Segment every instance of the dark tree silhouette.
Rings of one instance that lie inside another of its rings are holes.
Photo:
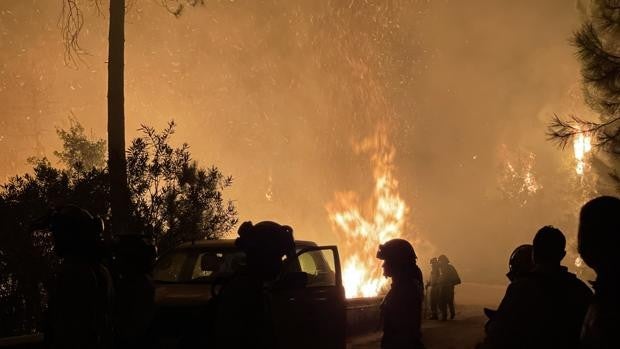
[[[132,219],[137,228],[151,238],[160,251],[165,250],[181,242],[202,239],[216,239],[224,232],[230,230],[237,223],[235,207],[231,201],[225,203],[220,191],[232,185],[232,176],[225,177],[215,166],[208,169],[201,168],[191,158],[188,144],[183,144],[177,148],[170,146],[170,140],[175,130],[175,122],[170,122],[167,128],[159,132],[148,126],[141,126],[142,136],[133,140],[128,151],[129,190],[131,195]]]
[[[74,120],[69,129],[56,131],[63,142],[63,150],[56,152],[65,167],[56,168],[46,159],[34,159],[32,173],[12,177],[0,187],[0,337],[29,333],[40,328],[41,313],[45,306],[49,279],[57,263],[49,233],[32,224],[48,213],[51,208],[66,204],[78,205],[103,218],[108,224],[110,220],[110,177],[105,164],[105,142],[100,139],[90,139],[84,135],[84,128]],[[147,126],[142,126],[142,135],[132,141],[128,154],[128,180],[130,184],[130,203],[128,217],[135,230],[148,234],[160,251],[182,242],[205,238],[214,239],[220,237],[237,222],[235,207],[232,202],[223,200],[222,191],[232,184],[232,178],[223,176],[216,167],[204,169],[191,159],[188,144],[176,148],[170,145],[170,139],[174,132],[174,122],[160,133]]]
[[[70,170],[77,171],[90,170],[94,168],[104,168],[106,159],[105,155],[106,143],[103,139],[95,140],[88,139],[84,134],[84,127],[74,118],[69,118],[70,125],[68,130],[60,128],[55,131],[63,144],[61,151],[54,151],[54,155]]]
[[[115,234],[123,234],[128,233],[128,216],[130,201],[127,180],[125,148],[124,103],[124,53],[126,0],[109,0],[108,65],[108,93],[107,97],[108,115],[108,162],[110,181],[110,196],[112,216],[111,215],[113,229]],[[79,44],[79,35],[84,23],[82,11],[78,0],[63,0],[61,28],[65,45],[65,61],[75,64],[83,51]],[[184,8],[184,3],[193,6],[205,3],[201,0],[161,0],[163,6],[175,16],[179,16]],[[103,12],[101,0],[90,0],[91,5],[95,6],[99,12]]]
[[[107,128],[108,132],[108,165],[110,180],[110,197],[112,226],[116,234],[123,234],[128,232],[129,193],[127,183],[126,160],[125,156],[124,95],[124,46],[125,0],[110,0],[109,17],[108,92],[107,98],[108,114]]]
[[[620,2],[616,0],[598,0],[592,1],[588,12],[588,18],[579,31],[574,34],[573,43],[577,50],[577,56],[581,63],[581,70],[585,100],[589,107],[599,115],[599,121],[589,121],[574,115],[565,119],[555,116],[550,125],[547,132],[549,139],[558,143],[561,147],[565,147],[576,135],[583,134],[591,136],[594,142],[594,146],[610,154],[613,162],[612,177],[620,184],[618,169],[620,165],[620,45]]]
[[[113,229],[116,234],[123,234],[128,232],[129,195],[127,183],[125,148],[124,111],[124,29],[126,4],[125,0],[109,0],[108,65],[108,92],[107,96],[108,116],[107,128],[108,132],[108,162],[110,181],[110,197]],[[83,13],[78,0],[63,0],[61,28],[65,45],[65,61],[75,65],[81,54],[83,52],[79,44],[79,35],[84,23]],[[101,11],[101,4],[99,0],[90,1]]]

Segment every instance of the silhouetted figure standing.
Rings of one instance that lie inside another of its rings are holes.
[[[51,348],[71,349],[76,348],[111,348],[113,340],[112,315],[113,285],[110,274],[105,266],[100,263],[100,250],[102,223],[99,218],[95,218],[87,211],[74,206],[67,206],[52,215],[50,222],[50,229],[54,242],[55,253],[62,259],[50,293],[46,335],[46,341]]]
[[[441,320],[443,321],[447,320],[449,309],[450,315],[450,319],[454,319],[455,315],[454,296],[454,287],[462,282],[455,268],[450,263],[448,259],[445,255],[438,256],[438,264],[440,273],[439,282],[439,306],[441,313]]]
[[[596,271],[597,277],[593,285],[595,293],[583,325],[582,338],[582,348],[591,349],[603,349],[620,348],[620,256],[618,252],[620,245],[620,199],[615,197],[603,196],[592,200],[585,204],[581,210],[578,237],[578,249],[583,260]]]
[[[545,226],[538,231],[533,241],[533,249],[534,269],[529,275],[516,279],[509,285],[505,295],[497,311],[487,326],[486,337],[480,348],[500,348],[504,349],[517,348],[529,349],[546,348],[578,348],[580,330],[591,296],[591,290],[573,274],[559,264],[565,255],[565,238],[561,231],[551,226]]]
[[[148,332],[150,328],[155,310],[154,298],[155,288],[150,274],[155,257],[155,249],[145,241],[141,235],[119,235],[115,250],[115,283],[116,287],[115,310],[115,321],[116,339],[115,344],[117,348],[134,348],[147,345],[151,339]]]
[[[295,246],[292,228],[274,222],[264,221],[254,225],[250,222],[244,222],[238,230],[238,237],[235,243],[246,255],[246,264],[245,269],[235,275],[231,281],[224,285],[222,291],[215,300],[215,327],[214,336],[216,348],[250,348],[273,349],[278,347],[278,341],[274,332],[274,325],[269,306],[269,289],[281,271],[283,263],[283,257],[294,258],[295,254]]]
[[[431,271],[429,279],[426,284],[427,295],[429,293],[430,312],[431,310],[430,320],[438,320],[439,307],[440,287],[440,273],[438,259],[434,257],[430,259]],[[430,293],[428,290],[430,287]]]
[[[522,279],[528,277],[534,268],[533,255],[533,246],[530,244],[524,244],[517,247],[511,254],[509,258],[509,270],[506,275],[511,283]],[[486,329],[493,324],[491,324],[495,315],[496,311],[488,308],[483,309],[489,320],[484,328]]]
[[[392,278],[391,288],[385,297],[381,307],[381,312],[383,323],[383,336],[381,342],[381,349],[409,349],[424,348],[421,339],[421,325],[423,294],[423,285],[422,274],[416,262],[417,257],[413,248],[410,243],[402,239],[393,239],[380,246],[376,256],[383,261],[384,276]]]

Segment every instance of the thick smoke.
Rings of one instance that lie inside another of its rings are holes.
[[[128,139],[142,122],[159,128],[172,118],[179,123],[176,139],[188,142],[197,161],[216,165],[235,178],[234,189],[227,194],[237,202],[241,220],[276,220],[294,227],[298,237],[326,243],[336,242],[324,208],[336,191],[352,190],[368,197],[373,185],[372,169],[367,159],[354,153],[352,143],[372,134],[380,122],[386,124],[396,152],[395,165],[401,193],[410,208],[407,232],[421,235],[459,267],[465,281],[502,282],[508,255],[514,246],[530,241],[538,227],[554,223],[573,235],[575,227],[573,212],[577,204],[569,151],[562,152],[545,140],[545,128],[553,114],[583,112],[579,97],[579,67],[568,40],[581,21],[574,3],[564,0],[528,1],[396,1],[315,1],[265,0],[261,1],[208,1],[205,5],[189,9],[176,19],[154,1],[134,1],[128,13],[126,65],[126,107]],[[106,19],[87,9],[81,46],[87,51],[78,70],[64,67],[61,35],[56,25],[61,10],[57,1],[7,0],[0,5],[0,100],[2,104],[1,175],[6,176],[27,170],[25,159],[37,153],[51,155],[58,145],[53,128],[66,125],[71,113],[98,137],[105,137]],[[532,174],[542,188],[533,194],[513,194],[520,184],[501,183],[507,161],[517,163],[533,154]]]

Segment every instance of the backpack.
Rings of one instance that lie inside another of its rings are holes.
[[[461,284],[461,280],[455,268],[451,265],[449,265],[448,272],[449,272],[448,279],[451,285],[457,285]]]

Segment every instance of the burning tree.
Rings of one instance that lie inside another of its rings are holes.
[[[586,15],[586,20],[580,30],[574,34],[573,42],[577,49],[577,54],[582,66],[581,72],[583,81],[583,89],[585,100],[589,107],[598,114],[599,121],[592,121],[573,115],[566,120],[555,116],[548,130],[548,137],[563,147],[572,142],[575,149],[575,156],[578,162],[576,170],[579,174],[583,174],[583,163],[579,163],[590,149],[591,145],[602,150],[611,155],[611,175],[620,189],[620,177],[617,170],[620,165],[620,44],[620,8],[618,0],[594,0],[588,8],[584,8]]]
[[[358,195],[352,191],[336,193],[334,201],[326,206],[333,228],[341,239],[343,247],[343,281],[347,298],[377,296],[386,285],[387,279],[383,277],[380,262],[375,256],[379,245],[393,238],[401,238],[405,236],[404,229],[409,208],[398,192],[398,182],[394,175],[394,159],[396,152],[394,147],[390,142],[385,128],[380,127],[374,136],[370,137],[355,145],[354,149],[356,153],[369,154],[373,167],[374,190],[371,198],[367,203],[366,207],[359,199]]]

